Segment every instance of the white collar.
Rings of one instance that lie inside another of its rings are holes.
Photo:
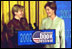
[[[57,19],[56,18],[59,16],[56,16],[53,21]],[[51,18],[49,16],[48,18],[51,20]]]

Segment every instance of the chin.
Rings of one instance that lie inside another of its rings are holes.
[[[23,16],[20,16],[20,18],[23,18]]]
[[[47,15],[50,17],[52,15]]]

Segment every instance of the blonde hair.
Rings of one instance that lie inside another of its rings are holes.
[[[24,7],[20,5],[17,4],[13,6],[12,11],[13,16],[15,16],[15,13],[13,12],[18,12],[18,10],[23,9],[24,9]]]

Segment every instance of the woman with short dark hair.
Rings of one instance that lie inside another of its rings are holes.
[[[57,16],[56,15],[56,9],[57,11],[56,3],[54,2],[49,2],[44,6],[46,7],[44,7],[48,16],[47,18],[43,19],[41,29],[55,29],[56,31],[56,44],[53,44],[45,45],[45,48],[65,48],[65,33],[64,20],[60,18]]]

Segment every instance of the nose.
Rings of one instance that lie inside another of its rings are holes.
[[[23,10],[22,13],[24,13]]]
[[[47,13],[49,12],[48,10]]]

